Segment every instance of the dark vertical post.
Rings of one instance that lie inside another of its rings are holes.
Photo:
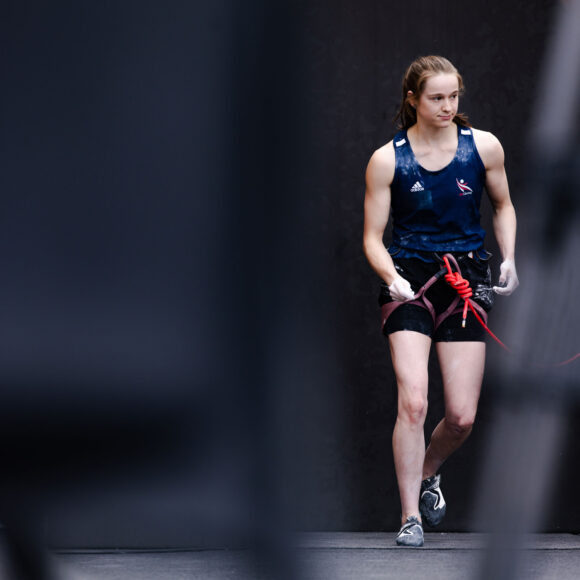
[[[479,578],[501,580],[519,579],[525,534],[537,531],[543,523],[557,467],[558,450],[567,418],[565,402],[578,394],[577,366],[556,367],[553,363],[566,358],[570,344],[578,345],[576,315],[567,308],[569,295],[577,293],[577,279],[571,271],[576,268],[578,248],[579,202],[576,188],[572,184],[578,180],[578,144],[575,138],[578,127],[578,106],[580,99],[580,37],[577,32],[580,21],[580,0],[560,3],[541,79],[529,138],[526,206],[518,209],[521,223],[533,224],[534,240],[525,240],[530,252],[517,258],[523,284],[513,298],[513,312],[499,329],[509,344],[517,346],[518,352],[510,359],[503,358],[492,372],[498,383],[497,421],[490,439],[484,475],[481,482],[478,522],[493,532],[488,549],[483,555]]]

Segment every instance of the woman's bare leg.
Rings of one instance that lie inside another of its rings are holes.
[[[428,363],[431,340],[428,336],[412,331],[398,331],[389,335],[389,341],[392,361],[396,376],[398,391],[398,413],[393,435],[393,451],[400,496],[403,524],[409,516],[416,516],[420,521],[419,508],[419,496],[425,453],[424,423],[427,410],[428,372]]]
[[[485,360],[485,342],[438,342],[436,347],[443,380],[445,403],[445,416],[434,430],[428,447],[425,456],[422,475],[423,479],[434,475],[449,456],[462,445],[471,432],[477,409],[482,383]]]

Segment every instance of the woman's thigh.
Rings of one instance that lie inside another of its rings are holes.
[[[397,331],[389,335],[389,342],[392,362],[396,377],[399,395],[399,407],[406,399],[416,399],[421,398],[426,400],[428,384],[428,362],[431,343],[431,337],[415,331]]]
[[[475,417],[482,384],[485,361],[485,354],[486,346],[484,342],[478,341],[464,342],[437,342],[436,346],[443,382],[446,410],[446,415],[452,415],[456,417],[464,417],[468,416]]]

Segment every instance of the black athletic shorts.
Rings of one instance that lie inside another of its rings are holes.
[[[433,319],[428,309],[412,304],[401,304],[389,317],[383,328],[383,334],[388,335],[399,330],[409,330],[419,332],[432,338],[436,342],[471,341],[485,341],[486,332],[472,312],[468,310],[465,329],[462,325],[462,312],[447,317],[435,331]],[[473,292],[472,300],[476,302],[487,312],[491,310],[494,300],[489,263],[490,255],[485,249],[467,253],[452,253],[458,262],[463,277],[469,281]],[[416,293],[430,278],[445,266],[439,255],[435,254],[437,262],[426,262],[417,258],[393,258],[397,272],[411,284],[412,290]],[[442,277],[429,288],[425,295],[431,302],[437,315],[445,311],[457,296],[457,292]],[[382,282],[378,301],[380,306],[392,301],[387,284]]]

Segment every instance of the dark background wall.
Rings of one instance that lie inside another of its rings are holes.
[[[45,490],[30,520],[41,523],[47,541],[63,545],[191,545],[259,525],[260,517],[309,529],[379,530],[396,528],[399,510],[390,439],[396,411],[396,390],[386,345],[378,329],[377,282],[361,250],[365,166],[373,151],[392,137],[402,75],[409,62],[419,54],[440,53],[451,59],[463,74],[467,90],[461,106],[476,127],[494,132],[503,143],[515,208],[527,203],[522,193],[526,171],[525,140],[539,69],[556,2],[379,2],[244,3],[134,2],[5,2],[2,15],[1,176],[2,189],[0,375],[5,413],[18,417],[8,434],[18,441],[28,432],[27,449],[40,449],[26,480],[36,498]],[[467,530],[486,432],[493,428],[493,385],[486,380],[477,431],[445,467],[449,530]],[[547,529],[577,529],[578,515],[572,506],[573,467],[563,474]],[[442,392],[433,360],[428,431],[442,414]],[[17,447],[3,462],[19,486],[23,476]],[[525,221],[520,223],[518,252],[532,234]],[[500,318],[516,296],[499,300],[493,317]],[[493,363],[505,356],[492,345],[488,351]],[[574,449],[561,450],[567,464],[574,465]],[[60,452],[44,463],[46,447]],[[490,205],[484,205],[484,220],[489,229]],[[91,470],[98,463],[98,486]]]

